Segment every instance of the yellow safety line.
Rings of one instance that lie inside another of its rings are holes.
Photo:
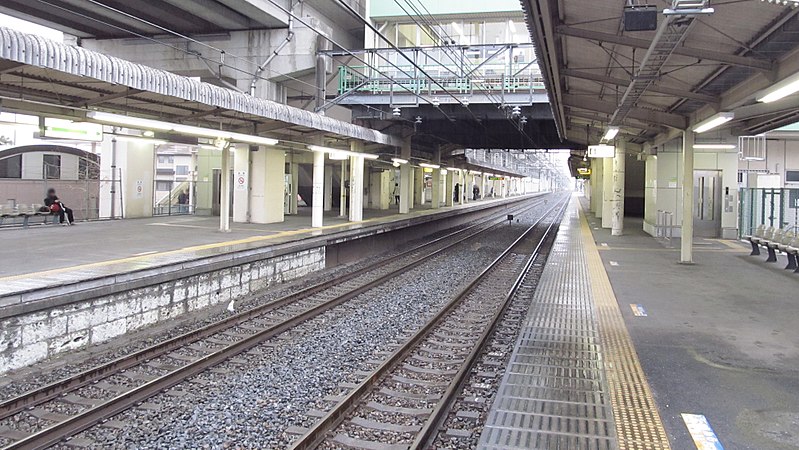
[[[668,450],[670,445],[647,380],[642,368],[602,261],[587,220],[581,208],[578,208],[580,214],[582,238],[588,267],[592,293],[599,320],[599,333],[605,360],[605,366],[619,446],[620,450],[637,449]]]
[[[236,240],[187,247],[180,249],[123,258],[79,265],[30,273],[22,274],[0,278],[0,282],[4,282],[30,278],[40,278],[60,273],[83,270],[93,268],[109,266],[116,264],[144,261],[170,255],[185,253],[189,253],[198,251],[256,242],[307,233],[330,229],[363,224],[377,220],[379,218],[373,218],[354,223],[350,222],[314,228],[307,228],[283,231],[272,235],[255,236]],[[148,266],[142,265],[142,269]]]

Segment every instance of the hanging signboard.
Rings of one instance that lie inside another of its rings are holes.
[[[593,145],[588,147],[588,151],[587,156],[591,158],[611,158],[615,156],[615,147],[610,145],[601,144],[599,145]]]

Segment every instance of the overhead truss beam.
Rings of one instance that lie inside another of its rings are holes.
[[[766,60],[734,55],[710,50],[682,46],[676,47],[671,54],[695,58],[702,60],[708,60],[738,66],[747,67],[767,72],[772,70],[773,63]],[[590,30],[565,25],[561,25],[556,28],[556,34],[584,39],[610,43],[629,47],[647,49],[650,47],[651,41],[643,39]]]

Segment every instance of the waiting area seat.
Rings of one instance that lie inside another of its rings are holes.
[[[746,240],[749,241],[752,247],[751,256],[755,256],[760,255],[760,248],[762,247],[768,250],[768,256],[765,262],[777,262],[777,252],[781,253],[786,255],[788,262],[784,270],[792,270],[796,273],[799,273],[799,235],[792,229],[780,229],[772,226],[760,225],[752,234],[742,237]]]
[[[43,224],[48,224],[48,217],[52,217],[52,224],[57,223],[58,215],[48,211],[42,211],[42,204],[22,204],[20,205],[0,205],[0,226],[20,226],[27,228],[31,223],[31,218],[39,217],[43,217]]]

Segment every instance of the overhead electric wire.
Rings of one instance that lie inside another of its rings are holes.
[[[222,61],[209,58],[197,53],[139,33],[81,13],[50,2],[46,0],[36,0],[39,2],[66,12],[140,38],[198,58],[206,64],[211,63],[266,81],[270,80],[252,72],[233,66]],[[94,0],[88,0],[93,3],[130,18],[141,22],[193,43],[201,45],[228,57],[242,61],[257,67],[259,62],[230,53],[177,32],[101,3]],[[266,67],[265,70],[276,76],[284,77],[301,84],[306,85],[315,91],[319,90],[317,86],[287,74]],[[284,84],[285,88],[301,94],[306,94],[302,90],[288,86]],[[366,104],[359,104],[369,109],[383,111]]]

